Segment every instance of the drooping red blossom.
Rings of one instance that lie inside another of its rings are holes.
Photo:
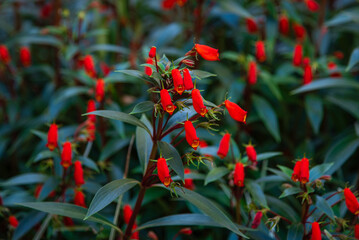
[[[250,144],[246,146],[246,152],[249,160],[254,163],[257,163],[257,154],[255,149],[253,145]]]
[[[98,79],[96,83],[95,92],[95,97],[98,102],[102,102],[104,98],[105,92],[105,83],[103,79]]]
[[[231,135],[229,133],[225,133],[220,142],[219,148],[217,152],[217,155],[222,159],[226,157],[228,153],[230,145],[230,141]]]
[[[166,10],[170,10],[171,9],[175,6],[176,2],[176,0],[163,0],[162,3],[162,9]]]
[[[327,65],[330,72],[330,76],[334,78],[339,77],[343,76],[342,75],[341,73],[337,71],[337,65],[333,62],[328,62],[328,64]]]
[[[53,8],[53,6],[51,2],[48,3],[44,5],[43,6],[41,9],[40,14],[41,18],[47,18],[51,15]]]
[[[300,182],[303,184],[307,183],[309,180],[309,162],[308,158],[304,157],[303,159],[302,157],[301,163],[300,178]]]
[[[240,187],[244,187],[244,180],[245,176],[244,167],[243,163],[239,162],[237,164],[236,162],[234,173],[234,183],[235,185]]]
[[[302,63],[303,67],[310,65],[310,58],[309,57],[305,57],[302,59]]]
[[[94,122],[90,120],[89,120],[87,121],[86,122],[86,129],[87,137],[87,141],[91,142],[95,140],[96,127],[95,122]]]
[[[182,228],[179,232],[179,234],[188,235],[192,235],[192,231],[191,228]]]
[[[14,228],[18,228],[17,227],[19,223],[17,219],[14,215],[10,215],[12,216],[9,216],[8,220],[10,225]]]
[[[256,21],[252,18],[246,18],[246,23],[247,31],[250,33],[256,33],[258,29],[258,27]]]
[[[218,49],[213,48],[206,45],[196,44],[195,45],[195,49],[198,54],[203,58],[208,61],[218,61],[219,59],[219,54]]]
[[[101,62],[100,65],[100,67],[102,71],[104,77],[108,76],[110,73],[112,69],[112,68],[105,63],[106,62]]]
[[[319,226],[318,222],[313,222],[312,225],[312,233],[311,240],[320,240],[322,239],[321,234],[320,226]]]
[[[50,151],[53,151],[57,146],[58,148],[58,128],[56,124],[51,124],[49,129],[47,139],[48,137],[48,143],[47,141],[46,147],[48,147]]]
[[[304,85],[311,83],[313,79],[312,68],[310,65],[308,65],[304,67],[304,71],[303,82]]]
[[[293,65],[296,66],[300,66],[302,64],[303,52],[302,45],[298,44],[296,44],[294,49],[293,56]]]
[[[193,179],[189,178],[185,178],[185,182],[184,187],[188,189],[192,190],[196,187],[195,186],[193,182]],[[190,174],[191,172],[192,171],[188,168],[185,168],[184,171],[185,174]]]
[[[139,231],[134,231],[137,229],[137,225],[135,222],[132,228],[132,232],[131,239],[134,240],[139,240]]]
[[[74,204],[85,208],[86,208],[85,197],[84,193],[82,191],[76,190],[75,189]]]
[[[196,112],[202,116],[203,118],[208,111],[206,107],[204,106],[203,99],[201,95],[199,90],[197,89],[193,89],[191,93],[192,97],[193,106]]]
[[[294,23],[293,25],[293,29],[297,40],[301,41],[302,39],[303,41],[306,36],[306,31],[304,27],[303,25],[302,27],[302,25],[298,23]]]
[[[181,96],[184,90],[185,90],[184,86],[183,79],[179,70],[175,68],[171,71],[173,82],[174,87],[176,92],[180,94]]]
[[[339,51],[335,51],[333,54],[336,58],[340,60],[344,58],[344,56],[343,52]]]
[[[248,72],[247,74],[248,82],[251,86],[252,85],[256,84],[257,80],[257,66],[255,61],[251,61],[248,66]]]
[[[87,109],[87,113],[92,112],[96,110],[96,105],[95,101],[91,99],[91,100],[88,101]],[[91,122],[96,122],[96,115],[92,114],[88,115],[86,116],[88,116],[88,120],[93,121]]]
[[[356,224],[354,228],[354,235],[356,239],[359,239],[359,224]]]
[[[91,77],[96,77],[96,73],[94,61],[92,56],[90,55],[86,55],[83,60],[83,65],[87,74]]]
[[[264,62],[266,59],[266,55],[264,42],[262,41],[257,41],[256,44],[256,57],[259,62]]]
[[[157,161],[157,166],[158,176],[161,182],[167,187],[171,184],[172,180],[170,175],[166,160],[165,158],[159,158]]]
[[[23,66],[26,67],[30,66],[31,64],[31,53],[29,48],[24,46],[20,48],[20,60]]]
[[[75,160],[74,167],[74,176],[75,184],[79,187],[85,183],[83,174],[83,170],[81,162],[78,159],[76,162]]]
[[[279,18],[279,32],[283,35],[288,35],[289,31],[289,22],[288,17],[284,14],[282,14]]]
[[[345,202],[347,207],[350,212],[356,215],[358,215],[359,213],[359,204],[357,199],[353,193],[349,188],[345,188],[344,191]]]
[[[319,10],[320,6],[315,0],[305,0],[306,5],[309,10],[313,12],[315,12]]]
[[[145,66],[144,70],[146,75],[151,76],[153,72],[152,68],[147,66]],[[146,64],[150,64],[152,65],[154,64],[154,60],[152,58],[148,58],[146,61]]]
[[[11,60],[11,59],[8,49],[5,45],[0,45],[0,62],[4,63],[5,64],[9,64]]]
[[[123,210],[124,217],[124,221],[127,225],[130,221],[130,219],[132,215],[133,211],[130,205],[129,204],[125,204]]]
[[[184,126],[185,130],[186,140],[191,147],[195,150],[196,150],[199,145],[199,138],[197,137],[196,130],[193,125],[192,122],[187,120],[186,122],[185,120]]]
[[[254,218],[252,223],[251,228],[256,229],[257,229],[260,224],[263,214],[260,210],[259,212],[257,212]]]
[[[154,58],[156,55],[156,47],[153,46],[150,50],[149,52],[149,56],[150,58]]]
[[[63,217],[63,222],[65,226],[70,227],[74,226],[74,223],[72,218],[68,217]]]
[[[72,161],[72,147],[70,142],[65,142],[63,145],[63,149],[61,155],[61,164],[66,170],[70,165],[71,167]]]
[[[300,180],[301,165],[301,161],[297,161],[295,164],[292,175],[291,179],[296,182]]]
[[[162,89],[160,92],[161,102],[161,106],[162,104],[163,109],[171,115],[172,115],[174,111],[176,108],[172,102],[170,94],[169,94],[167,89]]]
[[[229,113],[232,118],[237,121],[245,123],[246,121],[247,113],[248,112],[244,110],[236,104],[228,100],[225,101],[225,106]]]
[[[185,90],[190,90],[194,88],[193,81],[192,83],[192,78],[190,74],[188,69],[186,67],[183,71],[183,75],[184,83]]]

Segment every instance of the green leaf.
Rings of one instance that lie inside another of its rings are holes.
[[[291,178],[293,171],[293,170],[289,168],[284,166],[278,165],[278,168],[290,178]]]
[[[12,240],[16,240],[23,239],[22,237],[29,231],[33,229],[46,215],[44,212],[32,211],[25,216],[21,216],[23,217],[19,223],[18,227],[15,230],[13,235]]]
[[[289,187],[291,188],[286,188],[283,192],[279,197],[279,198],[283,198],[291,195],[297,194],[303,191],[299,188],[295,187]]]
[[[107,118],[117,120],[119,120],[123,122],[131,124],[136,126],[141,127],[144,129],[151,135],[151,133],[144,123],[137,118],[131,115],[121,112],[109,110],[97,110],[99,111],[95,111],[88,113],[82,115],[87,115],[91,114],[104,117]]]
[[[349,80],[342,78],[325,78],[323,79],[319,79],[298,88],[292,91],[291,94],[293,95],[307,92],[317,90],[332,88],[344,88],[355,89],[359,89],[359,83]]]
[[[264,160],[277,156],[282,155],[282,152],[265,152],[267,153],[262,153],[257,155],[257,161],[261,161]],[[243,163],[248,161],[248,156],[246,156],[242,158]]]
[[[331,207],[327,201],[322,197],[318,196],[316,196],[316,206],[319,210],[323,212],[333,221],[335,221],[335,218],[334,213]]]
[[[42,35],[38,36],[32,35],[34,36],[25,36],[19,39],[19,43],[20,41],[22,45],[30,45],[32,44],[45,45],[57,47],[61,47],[62,43],[61,42],[58,38],[52,36],[46,35]]]
[[[304,231],[303,224],[299,223],[294,224],[290,225],[287,237],[287,240],[301,240],[303,239]]]
[[[321,164],[314,167],[310,170],[310,174],[309,181],[311,182],[319,178],[324,175],[326,175],[327,171],[335,164],[333,163],[323,163],[325,164]]]
[[[271,105],[263,98],[256,95],[253,95],[253,103],[257,113],[263,122],[267,129],[275,139],[278,143],[281,140],[279,130],[277,117],[275,112]]]
[[[87,209],[76,205],[67,203],[51,202],[28,202],[26,203],[20,203],[19,205],[30,208],[45,212],[52,214],[83,220],[86,214],[87,210]],[[115,229],[120,232],[122,231],[116,226],[112,224],[112,223],[102,216],[98,214],[89,217],[87,220],[98,223],[107,225]]]
[[[98,161],[103,161],[107,159],[117,152],[119,151],[129,144],[129,139],[114,139],[110,141],[109,141],[106,145],[102,150]],[[145,131],[144,129],[143,131]]]
[[[348,65],[346,69],[346,71],[350,71],[351,69],[359,63],[359,48],[356,48],[352,51]]]
[[[50,177],[49,177],[43,185],[43,186],[40,193],[38,197],[38,200],[41,201],[48,197],[51,192],[56,189],[56,188],[59,184],[59,182],[58,178],[52,176]]]
[[[143,172],[144,172],[147,167],[147,166],[153,145],[152,137],[143,129],[137,126],[136,131],[136,146],[137,152]],[[144,114],[143,114],[141,118],[141,121],[145,123],[152,132],[153,130],[151,124]]]
[[[89,168],[99,173],[100,171],[95,162],[91,159],[87,157],[81,156],[76,157],[81,161],[84,166]]]
[[[182,159],[180,155],[176,149],[170,144],[166,142],[160,141],[159,143],[159,147],[164,157],[164,158],[168,159],[171,158],[171,159],[167,161],[167,162],[171,168],[175,171],[180,178],[184,181],[184,169]]]
[[[85,220],[91,217],[91,216],[99,211],[111,203],[121,195],[123,194],[135,186],[135,185],[140,184],[137,180],[131,179],[121,179],[119,180],[115,180],[107,184],[99,189],[92,200],[86,215],[84,218]]]
[[[66,88],[62,89],[56,93],[53,99],[53,103],[55,104],[60,103],[69,98],[82,94],[87,94],[89,90],[89,88],[87,87],[69,87],[71,88]]]
[[[35,156],[33,160],[34,163],[44,159],[54,158],[54,157],[58,155],[55,152],[47,150],[43,150],[45,151],[42,151]]]
[[[22,174],[9,179],[6,181],[0,184],[2,186],[6,186],[25,185],[37,183],[41,183],[45,182],[48,177],[48,176],[43,174],[37,173],[24,173],[26,174]]]
[[[130,114],[134,114],[143,113],[148,111],[153,110],[154,106],[154,103],[151,101],[145,101],[143,102],[142,102],[136,105]]]
[[[218,167],[214,168],[207,174],[204,185],[207,185],[209,183],[217,180],[224,176],[230,172],[226,167]]]
[[[228,214],[223,212],[220,208],[216,207],[218,206],[210,200],[199,194],[188,189],[184,188],[175,187],[176,193],[181,197],[188,201],[198,208],[201,211],[208,216],[214,221],[218,223],[220,225],[245,238],[248,238],[239,230],[239,226],[235,224],[228,218]],[[164,188],[170,191],[170,189],[163,187]]]
[[[307,95],[305,98],[305,105],[307,114],[315,134],[318,134],[321,122],[322,122],[323,116],[323,104],[321,98],[317,96],[313,95]]]
[[[191,72],[193,76],[198,77],[196,78],[202,79],[214,76],[218,76],[217,75],[212,73],[200,70],[192,70]]]
[[[249,191],[252,196],[254,202],[258,203],[260,206],[268,208],[268,207],[265,195],[260,185],[253,181],[245,181],[245,186],[248,191]]]

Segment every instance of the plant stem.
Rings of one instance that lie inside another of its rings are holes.
[[[34,237],[33,240],[40,240],[42,236],[46,230],[47,227],[50,222],[51,218],[52,218],[52,214],[48,214],[48,215],[44,221],[41,225],[39,230]]]

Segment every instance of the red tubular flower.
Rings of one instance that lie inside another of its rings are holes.
[[[20,50],[20,58],[21,62],[24,67],[27,67],[31,65],[31,53],[29,48],[27,47],[21,47]]]
[[[291,179],[296,182],[300,180],[301,166],[301,161],[297,161],[295,164],[294,168]]]
[[[319,226],[318,222],[313,222],[312,225],[312,233],[311,240],[320,240],[322,239],[321,234],[320,226]]]
[[[96,110],[96,104],[94,100],[89,100],[88,102],[87,109],[87,113],[92,112]],[[91,115],[86,115],[88,116],[88,120],[93,121],[91,122],[96,122],[96,115],[90,114]]]
[[[261,219],[263,215],[264,214],[260,211],[258,212],[257,212],[252,223],[251,228],[255,229],[258,228],[259,224],[260,226]]]
[[[146,75],[151,76],[153,72],[152,68],[147,66],[145,66],[145,70],[144,70]],[[146,61],[146,64],[150,64],[153,65],[154,63],[153,59],[152,58],[148,58]]]
[[[74,167],[74,176],[75,184],[79,187],[85,183],[84,181],[83,170],[81,162],[78,159],[76,162],[75,160]]]
[[[306,5],[309,10],[313,12],[314,12],[318,11],[320,7],[318,3],[316,1],[312,0],[305,0]]]
[[[310,58],[308,57],[304,57],[302,60],[302,64],[304,67],[310,65]]]
[[[96,129],[95,122],[94,122],[90,120],[89,119],[86,123],[87,140],[91,142],[95,140],[95,135]]]
[[[201,95],[199,90],[197,89],[193,89],[191,93],[192,97],[193,106],[196,112],[202,116],[203,118],[208,111],[206,107],[204,106],[203,99]]]
[[[301,25],[297,23],[294,23],[293,28],[295,35],[297,39],[297,40],[301,41],[302,40],[306,37],[306,31],[304,27],[304,26]]]
[[[103,79],[98,79],[96,83],[95,92],[95,97],[98,102],[100,102],[104,99],[105,91],[105,83]]]
[[[339,51],[335,51],[333,54],[338,60],[339,58],[339,60],[344,58],[344,56],[343,52]]]
[[[41,191],[43,187],[43,186],[44,185],[40,184],[36,186],[34,193],[35,198],[37,199],[38,198]]]
[[[154,58],[156,55],[156,47],[153,46],[150,50],[149,52],[149,56],[150,58]]]
[[[203,58],[208,61],[217,61],[219,60],[219,56],[218,49],[213,48],[206,45],[196,44],[195,45],[195,49],[198,54]]]
[[[162,9],[166,10],[170,10],[171,9],[175,6],[176,2],[176,0],[163,0],[162,3]]]
[[[256,58],[257,58],[259,62],[264,62],[266,59],[265,46],[263,41],[257,41],[256,44]]]
[[[192,231],[191,228],[182,228],[179,232],[179,234],[188,235],[192,235]]]
[[[161,106],[162,104],[163,109],[171,115],[172,115],[174,111],[176,108],[177,107],[173,105],[170,94],[168,92],[166,89],[162,89],[160,92],[161,102]]]
[[[195,187],[193,181],[193,179],[187,178],[186,177],[184,187],[188,189],[193,190]],[[191,172],[191,170],[187,168],[185,168],[184,173],[186,174],[190,174]]]
[[[248,70],[248,82],[251,86],[252,85],[256,84],[257,80],[257,69],[256,62],[252,61],[249,63]]]
[[[64,217],[63,220],[64,225],[68,227],[70,227],[74,226],[74,222],[73,222],[72,218],[68,217]]]
[[[244,179],[245,177],[244,166],[241,162],[237,162],[239,163],[236,163],[234,173],[234,183],[235,185],[240,187],[244,187]]]
[[[247,112],[248,111],[245,111],[240,107],[236,104],[227,100],[226,99],[225,104],[226,108],[228,111],[230,115],[234,120],[245,123],[246,122]]]
[[[298,45],[295,45],[293,56],[293,65],[296,66],[300,66],[302,64],[303,52],[302,46],[300,44],[296,44]]]
[[[179,70],[177,69],[173,69],[171,73],[172,73],[173,82],[175,90],[175,91],[181,95],[182,95],[183,91],[185,90],[184,86],[183,79]]]
[[[79,191],[75,190],[74,204],[82,207],[86,208],[85,200],[85,196],[83,192],[81,191]]]
[[[246,152],[249,160],[253,162],[254,163],[258,162],[257,161],[257,154],[253,145],[247,145],[246,148]]]
[[[52,3],[48,3],[44,5],[41,9],[40,14],[41,18],[47,18],[51,15],[53,8]]]
[[[139,232],[134,230],[138,229],[137,228],[137,224],[135,222],[132,228],[132,232],[133,232],[131,236],[131,239],[134,240],[139,240]]]
[[[309,180],[309,161],[306,157],[302,158],[301,163],[300,178],[300,182],[303,184],[307,183]]]
[[[112,70],[111,67],[108,66],[105,62],[101,62],[100,65],[100,67],[103,73],[103,76],[106,77],[111,71]]]
[[[188,69],[187,68],[183,70],[183,74],[184,84],[185,90],[190,90],[194,88],[193,81],[192,83],[192,78],[190,74]]]
[[[71,167],[72,161],[72,152],[71,143],[69,142],[65,142],[63,145],[63,149],[61,155],[61,164],[66,170],[70,165]]]
[[[5,64],[9,64],[11,59],[10,54],[9,56],[8,48],[4,45],[0,45],[0,62],[1,62]]]
[[[17,228],[18,224],[19,224],[17,219],[14,215],[10,215],[12,216],[9,216],[8,220],[10,225],[14,228]]]
[[[56,124],[51,124],[48,133],[48,141],[46,145],[46,147],[48,147],[50,151],[53,151],[58,145],[58,128]]]
[[[356,224],[354,230],[354,235],[356,239],[359,239],[359,224]]]
[[[289,21],[286,15],[282,14],[279,18],[279,32],[284,35],[288,35],[289,31]]]
[[[303,82],[304,85],[311,83],[313,78],[312,71],[312,69],[310,65],[308,65],[304,67],[304,71]]]
[[[94,77],[96,76],[96,72],[93,58],[91,55],[86,55],[83,60],[84,67],[86,72],[90,77]]]
[[[186,120],[188,121],[185,121],[184,125],[186,137],[186,139],[189,145],[195,150],[196,150],[199,145],[199,139],[196,134],[196,131],[192,123],[193,122]]]
[[[356,215],[358,215],[359,213],[359,204],[357,199],[350,189],[349,188],[345,188],[344,190],[345,202],[347,207],[350,212]]]
[[[130,205],[129,204],[125,204],[127,205],[124,205],[123,211],[124,217],[124,221],[127,225],[128,224],[132,215],[133,211]]]
[[[166,160],[163,158],[159,158],[157,161],[157,166],[158,176],[161,182],[167,187],[169,186],[172,181],[171,177],[169,173],[169,171]]]
[[[231,135],[228,133],[226,133],[222,138],[220,142],[219,148],[217,152],[217,155],[222,159],[226,157],[228,153],[230,145],[230,141]]]
[[[246,18],[246,23],[247,29],[249,33],[256,33],[258,29],[256,21],[252,18]]]

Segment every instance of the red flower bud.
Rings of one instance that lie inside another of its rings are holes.
[[[173,105],[170,94],[168,92],[166,89],[162,89],[160,92],[161,102],[163,109],[171,115],[172,115],[174,111],[176,108],[177,107]]]
[[[198,54],[203,58],[208,61],[217,61],[219,60],[219,56],[218,49],[213,48],[206,45],[196,44],[195,45],[195,49]]]
[[[84,67],[86,72],[90,77],[94,77],[96,76],[96,72],[93,58],[91,55],[86,55],[83,60]]]
[[[312,71],[312,69],[310,65],[308,65],[304,67],[304,71],[303,82],[304,85],[311,83],[313,78]]]
[[[131,239],[134,240],[139,240],[139,232],[134,230],[138,229],[137,228],[137,224],[135,222],[132,228],[132,232],[133,232],[131,236]]]
[[[74,226],[74,222],[73,222],[72,218],[68,217],[64,217],[63,220],[64,225],[68,227],[70,227]]]
[[[21,62],[24,67],[27,67],[31,65],[31,53],[29,48],[27,47],[21,47],[20,50],[20,58]]]
[[[260,226],[261,219],[263,215],[264,214],[260,211],[258,212],[257,212],[252,223],[251,228],[255,229],[258,228],[259,224]]]
[[[12,216],[9,216],[8,220],[10,225],[14,228],[17,228],[18,224],[19,224],[17,219],[14,215],[10,215]]]
[[[74,204],[82,207],[86,208],[85,200],[85,196],[83,192],[81,191],[79,191],[75,190]]]
[[[222,159],[226,157],[228,153],[230,145],[230,141],[231,135],[229,133],[225,133],[220,142],[219,148],[217,152],[217,155]]]
[[[71,167],[72,161],[72,152],[71,143],[69,142],[65,142],[63,145],[63,149],[61,155],[61,164],[66,170],[70,165]]]
[[[193,81],[192,83],[192,78],[190,74],[188,69],[187,68],[183,70],[184,85],[185,89],[186,90],[190,90],[194,88]]]
[[[124,221],[127,225],[130,221],[130,219],[132,215],[133,211],[130,205],[129,204],[125,204],[127,205],[124,205],[123,211],[124,217]]]
[[[156,55],[156,47],[152,47],[149,52],[149,56],[150,58],[154,58]]]
[[[252,61],[249,63],[248,70],[248,82],[250,85],[254,85],[257,81],[257,69],[256,62]]]
[[[309,57],[305,57],[302,59],[302,63],[304,67],[310,65],[310,58]]]
[[[163,0],[162,3],[162,9],[166,10],[170,10],[171,9],[175,6],[176,0]]]
[[[349,188],[345,188],[344,190],[345,202],[347,207],[350,212],[356,215],[358,215],[359,213],[359,204],[357,199],[350,189]]]
[[[11,59],[10,54],[9,56],[8,48],[4,45],[0,45],[0,62],[1,62],[5,64],[9,64]]]
[[[189,59],[185,59],[180,62],[188,66],[189,67],[193,68],[195,66],[195,62],[193,60]]]
[[[301,161],[297,161],[295,164],[292,175],[292,180],[296,182],[300,180],[301,165]]]
[[[258,29],[256,21],[252,18],[246,18],[246,23],[247,29],[249,33],[256,33]]]
[[[179,233],[179,234],[188,235],[192,235],[192,231],[191,228],[184,228],[180,230]]]
[[[34,193],[35,198],[37,199],[38,198],[41,191],[43,187],[43,186],[44,185],[40,184],[36,186]]]
[[[298,45],[295,45],[293,56],[293,65],[296,66],[300,66],[302,63],[303,52],[302,47],[300,44],[296,44]]]
[[[265,46],[263,41],[257,41],[256,44],[256,58],[257,58],[259,62],[264,62],[266,59]]]
[[[94,100],[89,100],[88,102],[87,109],[87,113],[91,112],[96,110],[96,104]],[[88,120],[93,121],[91,122],[96,122],[96,115],[92,114],[88,115],[86,116],[88,116]]]
[[[163,158],[159,158],[157,161],[157,166],[158,176],[161,182],[167,187],[169,186],[172,181],[171,177],[169,173],[169,171],[166,160]]]
[[[318,222],[313,222],[312,225],[312,233],[311,240],[320,240],[322,239],[321,234],[320,226],[319,226]]]
[[[103,73],[103,76],[106,77],[111,71],[111,67],[108,66],[105,62],[101,62],[100,65],[100,67]]]
[[[197,89],[193,89],[191,93],[192,97],[193,106],[196,112],[202,116],[203,118],[208,111],[206,107],[204,106],[203,99],[201,95],[199,90]]]
[[[318,11],[320,7],[318,3],[316,1],[312,0],[305,0],[306,5],[309,10],[313,12],[314,12]]]
[[[301,163],[300,182],[304,184],[308,182],[309,180],[309,161],[306,157],[302,158]]]
[[[257,162],[257,154],[253,145],[247,145],[246,148],[246,152],[249,160],[255,163]]]
[[[51,15],[53,8],[52,3],[48,3],[44,5],[41,9],[41,10],[40,14],[41,18],[47,18]]]
[[[74,176],[75,184],[79,187],[85,183],[84,181],[83,170],[81,162],[78,159],[76,162],[75,160],[74,167]]]
[[[151,67],[145,66],[145,70],[144,70],[146,75],[151,76],[153,71]],[[148,58],[146,61],[146,64],[150,64],[153,65],[154,63],[153,59],[152,58]]]
[[[175,91],[181,95],[182,95],[183,91],[185,90],[184,87],[183,79],[179,70],[177,69],[173,69],[171,73],[172,73],[173,83],[175,90]]]
[[[284,35],[288,35],[289,31],[289,21],[286,15],[282,14],[279,19],[279,32]]]
[[[354,235],[356,239],[359,239],[359,224],[356,224],[354,230]]]
[[[95,135],[96,129],[95,122],[94,122],[90,120],[89,119],[86,123],[87,140],[87,141],[91,141],[90,142],[95,140]]]
[[[188,189],[193,190],[195,187],[193,181],[193,179],[187,178],[186,177],[184,187]],[[187,168],[185,168],[184,173],[186,174],[190,174],[191,172],[191,170]]]
[[[301,25],[297,23],[294,23],[293,28],[295,35],[297,39],[297,40],[301,41],[302,40],[306,37],[306,31],[304,27],[304,26]]]
[[[234,173],[234,183],[235,185],[240,187],[244,187],[244,179],[245,177],[244,166],[241,162],[237,162],[239,163],[236,163]]]
[[[344,56],[343,52],[339,51],[335,51],[333,54],[338,60],[339,58],[339,60],[344,58]]]
[[[230,115],[234,120],[245,123],[246,122],[247,112],[248,111],[245,111],[240,107],[236,104],[227,100],[226,99],[225,104],[226,108],[228,111]]]
[[[105,83],[103,79],[98,79],[96,83],[95,92],[95,97],[98,102],[100,102],[104,99],[105,89],[104,90],[105,86]]]
[[[342,76],[341,73],[336,71],[337,67],[337,65],[333,62],[328,62],[328,64],[327,65],[330,72],[330,76],[334,78],[336,77],[340,77]]]
[[[58,145],[58,128],[56,124],[51,124],[48,133],[48,141],[46,145],[46,147],[48,147],[50,151],[53,151]]]
[[[196,150],[199,145],[199,139],[196,134],[196,131],[192,123],[193,122],[186,120],[188,121],[185,121],[184,125],[186,137],[186,139],[189,145],[195,150]]]

